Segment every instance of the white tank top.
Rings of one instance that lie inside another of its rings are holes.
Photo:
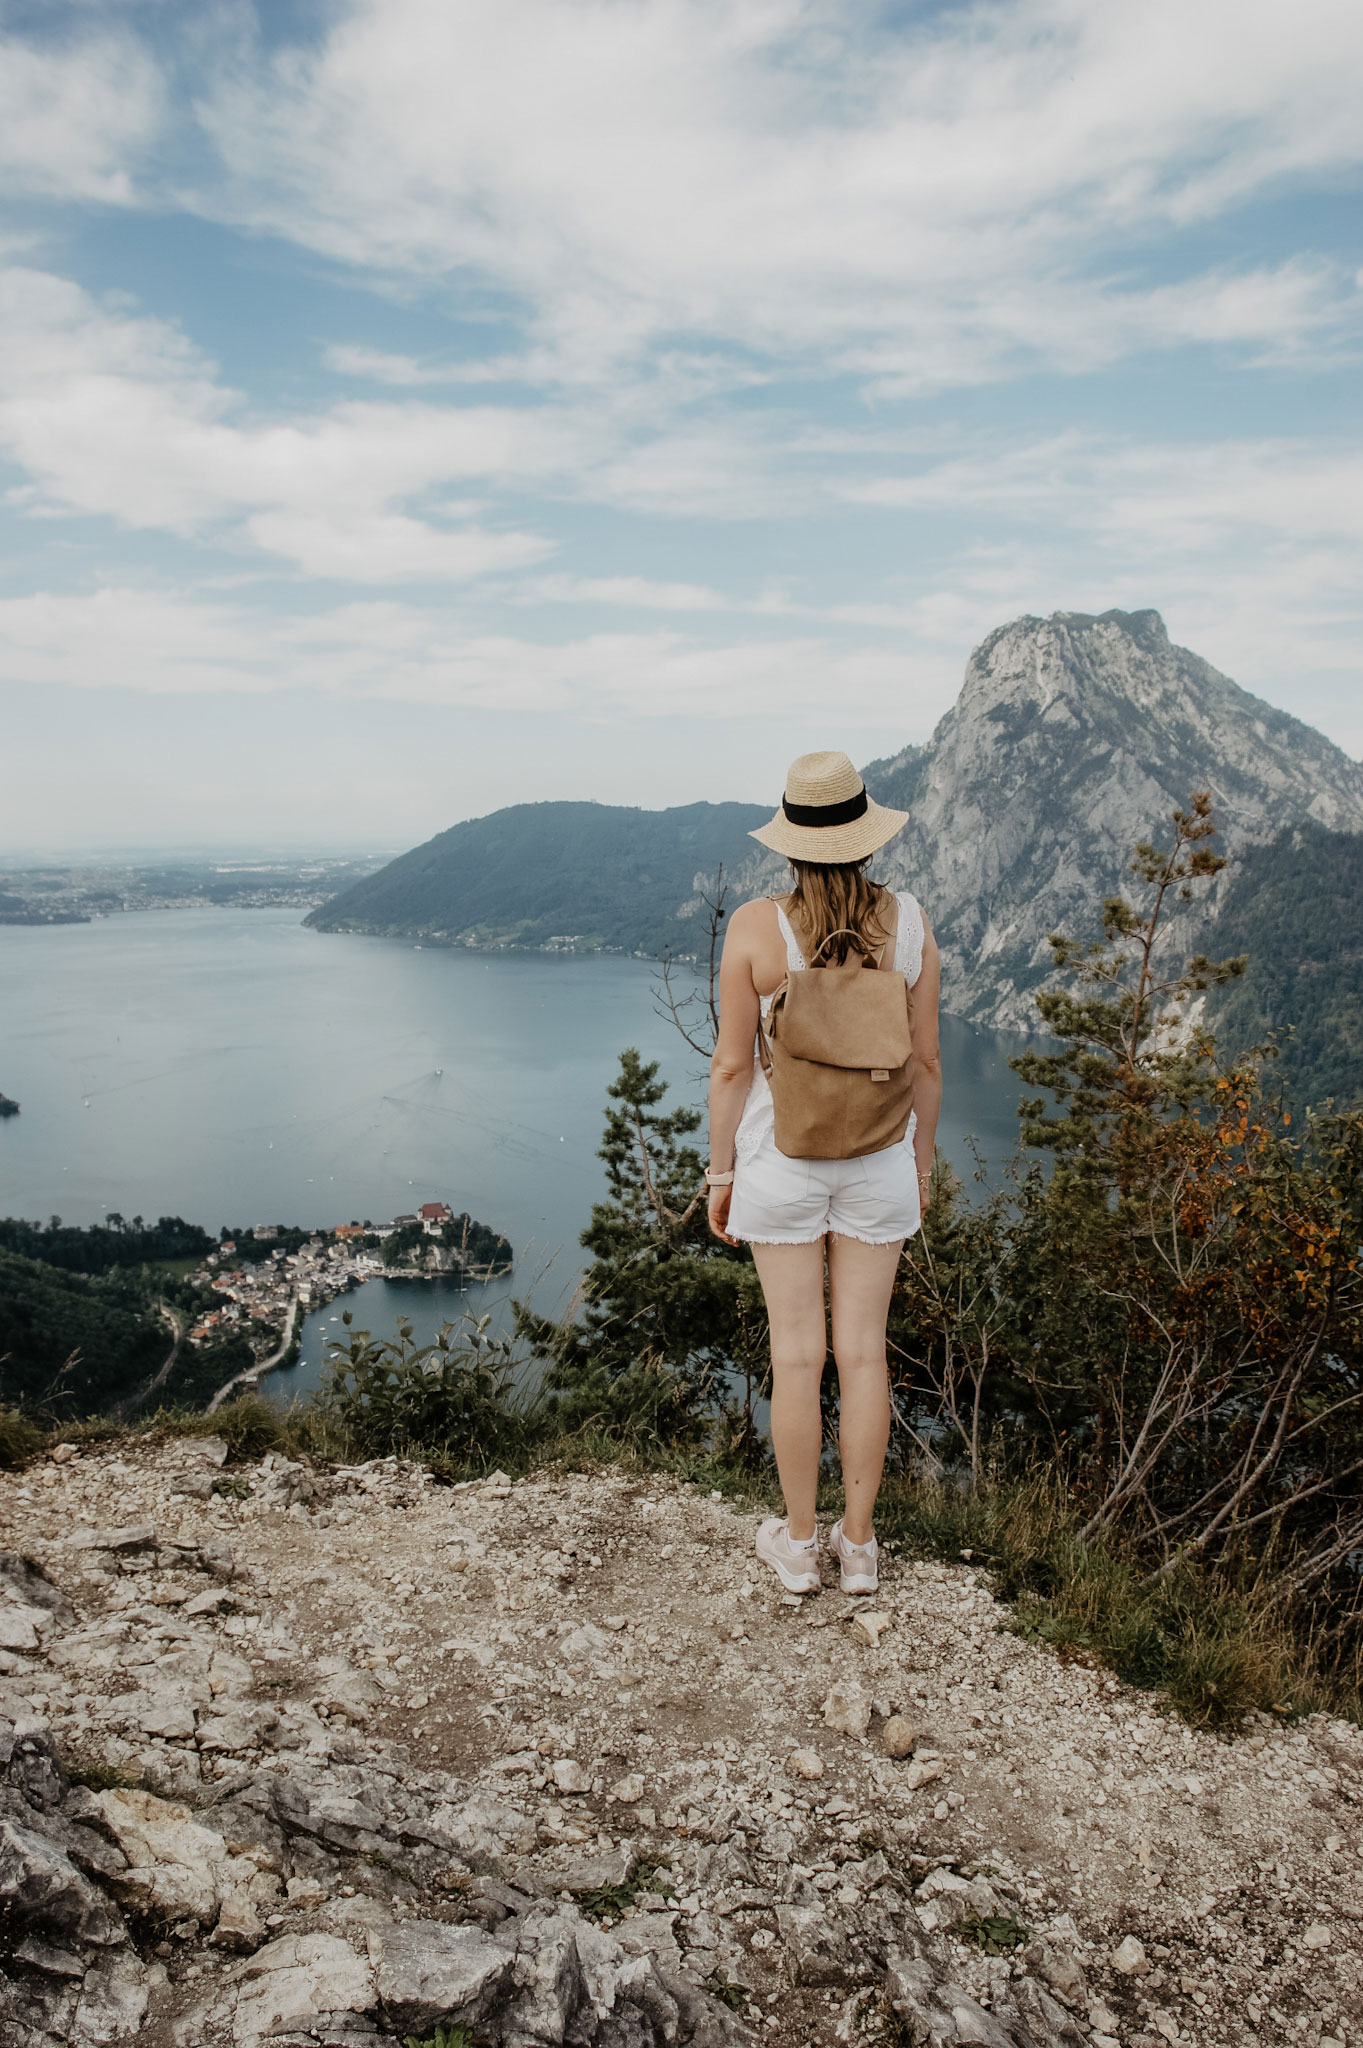
[[[740,1157],[753,1153],[766,1137],[774,1138],[774,1104],[760,1058],[755,1049],[753,1078],[735,1139],[735,1151]],[[922,969],[924,930],[921,908],[912,892],[897,892],[895,899],[899,907],[893,969],[903,974],[910,989],[915,986]],[[790,974],[805,969],[807,965],[784,909],[777,904],[777,918],[787,952],[787,967]],[[903,1143],[911,1146],[917,1122],[912,1115]],[[761,999],[761,1012],[764,1017],[769,1013],[774,993]]]

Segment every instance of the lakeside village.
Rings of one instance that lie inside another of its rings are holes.
[[[468,1282],[481,1281],[511,1269],[513,1255],[509,1240],[465,1214],[456,1215],[445,1202],[432,1201],[387,1223],[355,1222],[312,1231],[262,1224],[237,1237],[226,1236],[189,1278],[217,1298],[217,1305],[201,1314],[188,1332],[189,1342],[198,1348],[230,1333],[249,1337],[261,1357],[289,1342],[296,1314],[304,1315],[371,1278],[417,1279],[456,1274]]]

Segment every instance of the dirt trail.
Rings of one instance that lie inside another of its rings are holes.
[[[497,1801],[501,1843],[455,1883],[448,1855],[324,1835],[304,1884],[298,1835],[239,1936],[171,1929],[151,1957],[149,2047],[194,1998],[203,2040],[255,2040],[230,2018],[232,1955],[292,1934],[373,1942],[414,1914],[507,1929],[531,1902],[594,1890],[619,1948],[733,2000],[752,2035],[787,2048],[859,2040],[1215,2047],[1264,2042],[1363,2044],[1363,1733],[1320,1716],[1291,1729],[1260,1722],[1233,1742],[1190,1731],[1146,1696],[1011,1636],[980,1572],[889,1558],[876,1600],[853,1604],[834,1591],[794,1603],[753,1559],[754,1519],[669,1481],[561,1473],[449,1491],[392,1462],[327,1475],[272,1459],[239,1475],[245,1498],[218,1497],[203,1447],[187,1441],[98,1453],[0,1480],[0,1543],[39,1562],[76,1605],[75,1622],[3,1654],[3,1711],[47,1718],[60,1754],[91,1756],[201,1811],[260,1811],[267,1791],[306,1762],[349,1782],[468,1787]],[[894,1714],[913,1724],[909,1754],[886,1755],[884,1724]],[[628,1874],[641,1860],[656,1873],[631,1900]]]

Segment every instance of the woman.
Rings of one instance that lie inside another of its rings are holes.
[[[815,1511],[822,1442],[820,1384],[826,1358],[825,1277],[840,1395],[839,1442],[846,1510],[829,1535],[844,1593],[874,1592],[879,1578],[873,1514],[890,1428],[885,1324],[899,1255],[927,1207],[941,1088],[938,1034],[939,954],[926,919],[912,894],[893,895],[865,877],[870,855],[902,831],[908,815],[875,805],[847,755],[829,752],[804,755],[791,766],[781,811],[753,837],[791,859],[796,887],[784,906],[772,897],[747,903],[731,917],[721,963],[721,1023],[711,1070],[709,1226],[727,1244],[750,1243],[769,1317],[773,1378],[770,1427],[787,1513],[762,1524],[757,1551],[792,1593],[818,1591],[820,1578]],[[754,1049],[760,1022],[782,982],[814,960],[841,963],[859,953],[904,976],[910,988],[915,1108],[903,1141],[861,1158],[796,1160],[777,1150],[771,1091]]]

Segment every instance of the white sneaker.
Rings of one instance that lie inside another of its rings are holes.
[[[874,1534],[866,1545],[854,1545],[843,1535],[843,1526],[840,1519],[832,1528],[829,1539],[830,1550],[839,1561],[841,1591],[845,1594],[871,1594],[878,1589],[878,1545]]]
[[[773,1517],[764,1522],[757,1533],[756,1547],[759,1557],[770,1565],[788,1591],[800,1594],[820,1591],[821,1584],[817,1539],[811,1547],[798,1546],[790,1540],[787,1520]]]

